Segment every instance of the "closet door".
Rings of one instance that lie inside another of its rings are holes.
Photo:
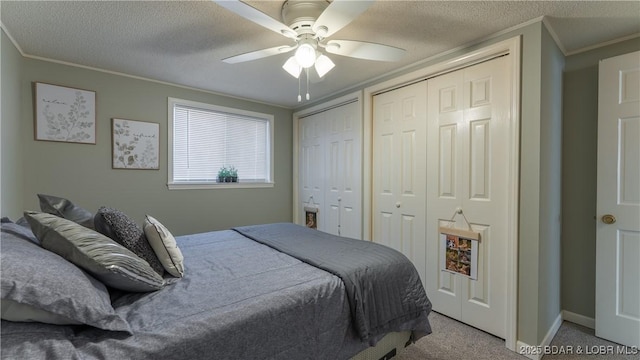
[[[426,289],[433,304],[434,310],[503,338],[506,334],[506,279],[508,187],[509,111],[511,102],[509,90],[509,64],[505,56],[461,70],[428,80],[427,163],[427,245],[428,263]],[[440,255],[444,250],[439,238],[439,227],[444,226],[468,229],[467,219],[474,232],[480,232],[481,238],[478,247],[478,267],[477,280],[472,280],[462,275],[446,272]],[[458,209],[462,209],[462,214],[455,214]]]
[[[299,219],[305,220],[304,207],[317,208],[317,229],[331,234],[360,239],[362,238],[362,120],[359,110],[360,102],[353,102],[310,115],[299,119],[299,133],[298,166],[299,172],[298,197],[301,204],[299,208]]]
[[[320,113],[299,119],[299,137],[300,141],[299,154],[299,198],[302,203],[299,211],[301,212],[299,219],[305,220],[304,206],[315,207],[321,210],[317,220],[317,229],[322,230],[327,226],[322,215],[324,214],[324,203],[325,173],[324,169],[325,159],[325,127],[324,114]]]
[[[361,174],[361,132],[362,124],[361,119],[358,115],[358,109],[359,103],[355,102],[328,110],[324,114],[327,127],[326,146],[326,163],[325,168],[326,174],[325,193],[327,232],[347,237],[360,239],[362,235]]]
[[[426,188],[426,145],[426,81],[377,95],[373,98],[373,177],[372,181],[373,195],[373,241],[389,246],[405,254],[414,263],[424,283],[426,266],[425,239]]]

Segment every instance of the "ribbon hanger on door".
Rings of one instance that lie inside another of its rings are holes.
[[[473,240],[480,241],[480,233],[473,230],[461,207],[457,207],[455,211],[450,220],[454,222],[457,215],[462,215],[463,218],[468,228],[468,230],[446,226],[439,226],[439,232],[458,236]]]
[[[315,203],[313,197],[313,195],[311,195],[308,200],[306,205],[304,207],[304,211],[307,212],[313,213],[317,213],[319,212],[319,208],[318,207]]]

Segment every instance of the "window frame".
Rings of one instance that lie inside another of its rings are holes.
[[[261,188],[274,187],[274,115],[234,108],[193,101],[168,97],[168,144],[167,153],[168,175],[167,186],[170,190],[193,189],[212,189],[243,188]],[[267,157],[269,174],[266,181],[262,182],[245,182],[229,183],[207,182],[175,182],[173,179],[174,153],[174,105],[190,107],[197,109],[229,113],[236,115],[252,117],[266,120],[268,125],[268,153]]]

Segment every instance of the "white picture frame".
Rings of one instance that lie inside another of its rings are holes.
[[[112,118],[111,130],[112,138],[112,169],[136,169],[159,170],[159,123],[124,119]]]
[[[96,92],[87,90],[39,82],[34,82],[34,140],[89,144],[96,144]]]

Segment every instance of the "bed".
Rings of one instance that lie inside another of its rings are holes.
[[[389,248],[371,242],[338,237],[289,223],[259,225],[174,237],[184,259],[184,275],[177,278],[165,272],[161,289],[150,291],[124,291],[105,285],[90,272],[73,264],[43,247],[36,230],[4,219],[2,226],[2,294],[1,359],[308,359],[348,359],[362,355],[369,348],[398,333],[407,334],[411,342],[431,332],[428,317],[431,307],[415,268],[403,255]],[[41,281],[57,289],[67,286],[72,272],[77,272],[82,279],[74,282],[72,292],[93,286],[87,294],[73,294],[74,299],[95,297],[93,305],[69,314],[56,310],[63,319],[93,313],[97,307],[104,313],[64,324],[4,320],[11,319],[12,306],[34,305],[32,297],[40,297],[37,304],[55,297],[38,294],[16,294],[18,285],[8,277],[29,275],[29,287],[39,280],[39,276],[53,276]]]

